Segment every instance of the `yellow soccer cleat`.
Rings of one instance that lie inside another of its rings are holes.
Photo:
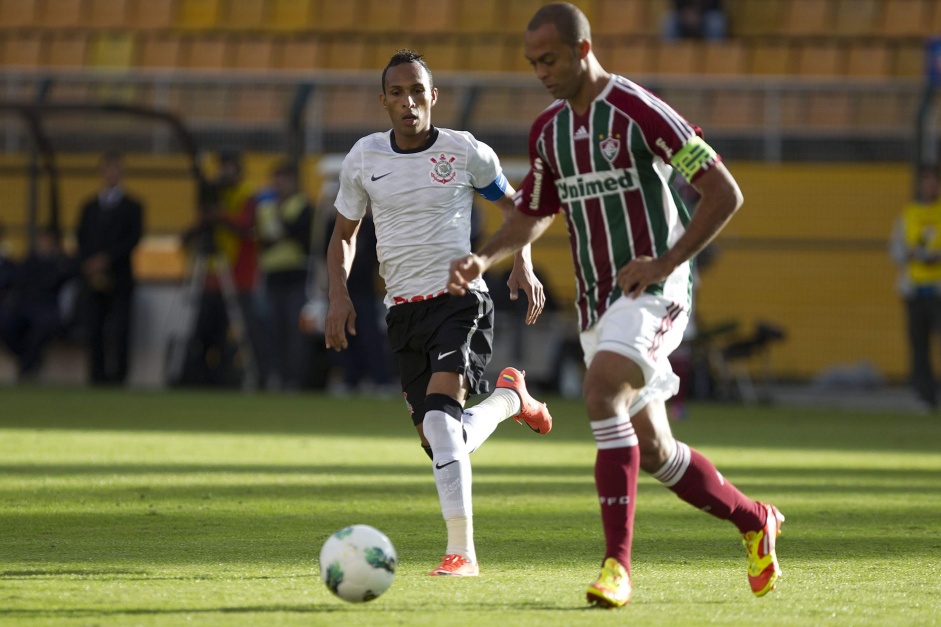
[[[743,543],[745,547],[748,561],[747,568],[748,580],[753,593],[760,598],[775,588],[776,583],[781,575],[781,570],[775,552],[776,537],[780,535],[781,525],[786,518],[772,505],[758,503],[767,513],[765,525],[761,530],[749,532],[743,535]]]
[[[586,596],[589,603],[601,608],[614,609],[621,607],[630,601],[632,590],[629,575],[625,567],[614,558],[609,557],[604,560],[598,579],[588,588]]]
[[[479,575],[479,568],[477,563],[468,560],[462,556],[457,554],[449,554],[444,556],[441,565],[429,572],[429,576],[452,576],[475,577]]]

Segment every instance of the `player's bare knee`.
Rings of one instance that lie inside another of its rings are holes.
[[[672,453],[675,442],[670,434],[660,435],[655,435],[652,437],[644,437],[638,432],[640,456],[640,466],[643,471],[651,474],[657,472],[667,461]]]

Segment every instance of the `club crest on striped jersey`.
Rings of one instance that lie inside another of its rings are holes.
[[[448,157],[445,153],[440,153],[437,159],[431,156],[430,160],[433,164],[430,174],[431,178],[437,182],[444,184],[448,183],[456,178],[456,170],[452,164],[456,158],[454,157]]]
[[[600,142],[599,147],[604,158],[611,164],[617,156],[620,150],[621,143],[619,139],[620,135],[614,136],[610,134]]]

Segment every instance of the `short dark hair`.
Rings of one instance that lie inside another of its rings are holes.
[[[434,87],[432,73],[427,63],[421,54],[411,49],[401,49],[392,56],[382,73],[382,90],[385,94],[385,81],[388,70],[392,67],[407,63],[417,63],[422,66],[427,74],[429,82],[429,87]]]
[[[563,42],[571,47],[577,47],[581,40],[591,40],[590,25],[587,18],[579,8],[569,3],[563,2],[555,2],[542,6],[534,15],[527,27],[527,31],[534,31],[546,24],[553,24],[559,33]]]

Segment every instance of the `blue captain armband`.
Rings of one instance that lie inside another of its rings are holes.
[[[700,136],[694,136],[677,152],[671,160],[670,164],[679,171],[688,182],[705,166],[714,162],[717,157],[717,153]]]
[[[483,188],[475,188],[477,192],[481,194],[486,199],[490,201],[494,201],[504,196],[508,183],[505,175],[501,172],[489,185]]]

